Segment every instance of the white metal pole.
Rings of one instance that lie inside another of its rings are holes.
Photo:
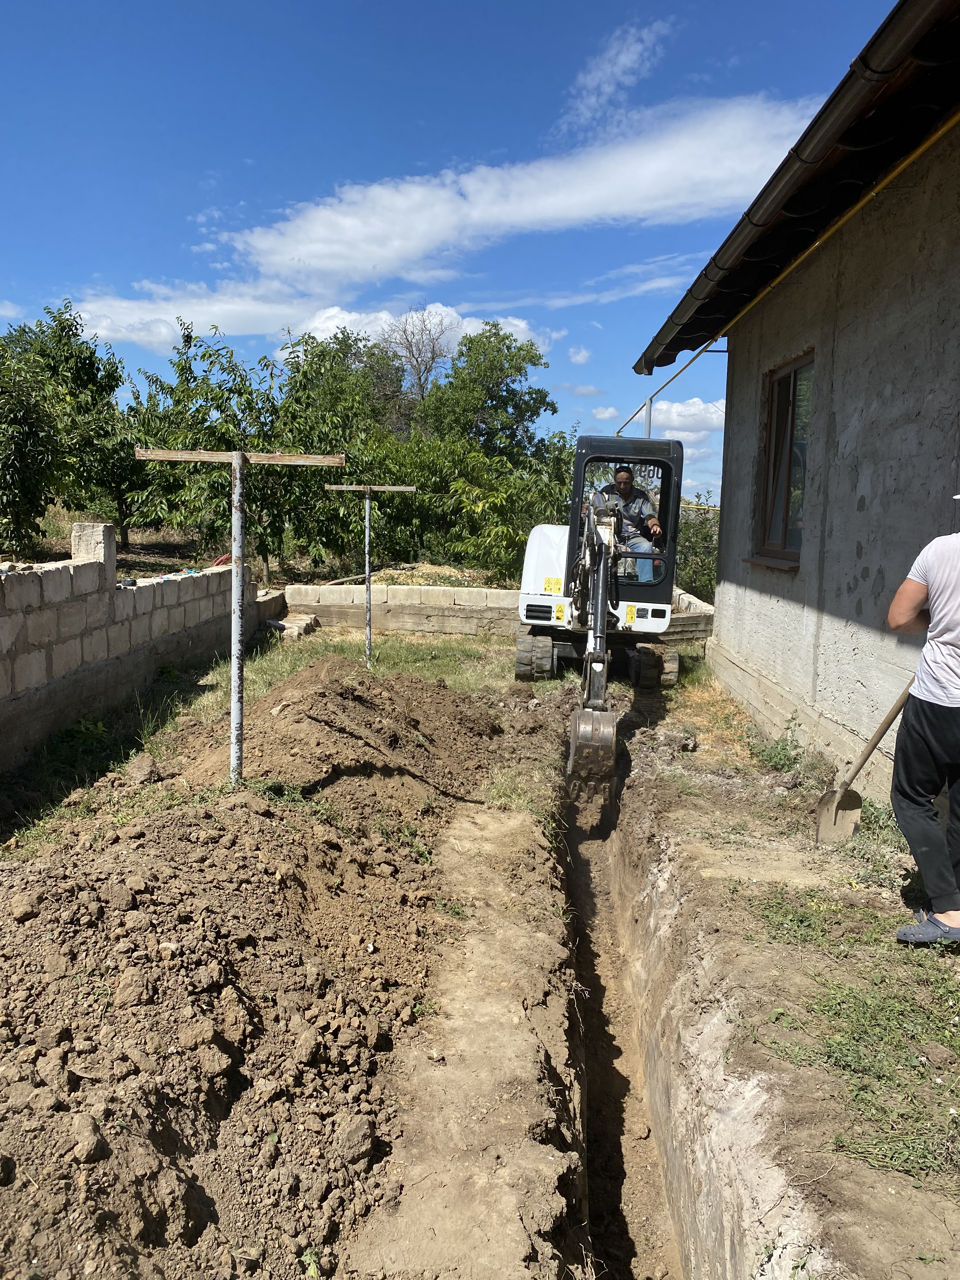
[[[366,614],[365,618],[366,632],[365,652],[367,669],[371,670],[372,634],[371,567],[370,551],[371,531],[371,491],[368,486],[365,490],[365,594]]]
[[[230,781],[234,786],[241,782],[243,767],[243,696],[244,690],[243,645],[244,583],[244,524],[243,475],[246,459],[243,452],[234,452],[232,456],[231,477],[232,545],[231,614],[231,728]]]

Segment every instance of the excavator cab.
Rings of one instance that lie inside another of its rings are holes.
[[[519,599],[520,618],[530,629],[517,640],[516,673],[518,680],[553,675],[560,660],[574,660],[583,667],[581,697],[571,720],[568,783],[572,793],[607,788],[614,780],[616,714],[608,710],[607,687],[611,649],[624,648],[635,672],[644,665],[642,644],[666,632],[671,615],[683,460],[682,443],[675,441],[631,440],[615,437],[583,436],[577,442],[568,527],[537,525],[528,538]],[[633,473],[632,510],[616,487],[616,472],[628,466]],[[660,658],[660,683],[675,683],[679,659],[674,653]],[[655,515],[660,532],[647,538],[638,533],[637,515]]]

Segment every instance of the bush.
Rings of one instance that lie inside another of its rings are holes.
[[[706,494],[696,493],[693,505],[682,505],[679,524],[676,584],[680,590],[687,592],[707,603],[714,603],[716,584],[719,517],[719,509],[710,507],[712,493],[708,490]]]

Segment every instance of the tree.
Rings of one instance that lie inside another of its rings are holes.
[[[415,418],[426,430],[440,436],[455,434],[488,457],[501,456],[514,463],[520,463],[543,448],[533,428],[544,413],[556,414],[557,406],[543,387],[529,386],[529,369],[549,367],[534,341],[519,341],[496,322],[487,321],[480,332],[462,337],[445,382],[433,382]]]
[[[457,500],[460,517],[451,545],[467,562],[481,565],[504,579],[519,578],[529,531],[538,523],[566,524],[569,513],[570,488],[575,450],[575,435],[555,432],[539,441],[537,451],[520,464],[514,464],[504,457],[489,457],[477,450],[467,453],[461,472],[453,482],[452,491]]]
[[[50,381],[43,361],[35,352],[26,351],[16,357],[0,343],[0,545],[8,547],[16,555],[26,555],[38,538],[40,521],[54,496],[63,458],[63,443],[59,425],[64,411],[62,388]]]
[[[402,361],[409,392],[417,403],[424,401],[431,384],[438,372],[450,359],[453,349],[450,337],[454,328],[450,313],[435,307],[422,307],[408,312],[396,318],[384,329],[382,343]]]
[[[53,389],[60,443],[50,497],[60,497],[72,507],[94,510],[117,521],[122,548],[128,546],[128,528],[136,510],[145,475],[143,466],[134,459],[134,421],[120,410],[115,399],[125,379],[122,365],[108,344],[101,349],[96,340],[84,337],[82,319],[67,300],[58,309],[46,309],[46,318],[33,325],[22,324],[11,328],[0,340],[0,347],[15,361],[30,360],[36,375]]]

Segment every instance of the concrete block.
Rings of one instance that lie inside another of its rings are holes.
[[[13,661],[13,677],[12,684],[14,695],[39,687],[47,681],[46,656],[46,650],[36,650],[19,655]]]
[[[106,626],[108,622],[112,620],[111,606],[113,602],[112,596],[105,591],[101,591],[88,597],[86,604],[87,611],[86,622],[87,631]],[[117,594],[115,588],[113,594]]]
[[[126,653],[130,648],[130,623],[126,621],[120,621],[108,627],[106,632],[108,657],[113,658]]]
[[[44,604],[54,604],[59,603],[69,598],[72,592],[72,566],[69,561],[61,563],[45,565],[41,571],[41,587]]]
[[[209,596],[198,601],[199,617],[199,622],[209,621],[214,615],[214,599]]]
[[[388,588],[388,602],[392,605],[420,605],[422,598],[422,587],[412,585],[405,585],[403,586],[392,586]]]
[[[135,594],[131,589],[123,588],[114,592],[113,616],[117,621],[128,620],[134,616]]]
[[[74,600],[60,606],[58,611],[59,625],[59,635],[61,640],[70,638],[80,634],[86,629],[86,602],[82,600]]]
[[[71,545],[71,553],[73,561],[98,561],[103,565],[105,581],[113,582],[116,578],[116,535],[114,527],[110,524],[84,523],[75,523],[72,528]]]
[[[14,650],[24,632],[25,614],[19,611],[11,613],[0,613],[0,655],[10,655]]]
[[[318,599],[321,588],[314,585],[300,584],[291,584],[286,587],[284,592],[288,607],[315,603]],[[331,588],[324,588],[325,591]]]
[[[51,675],[53,679],[57,679],[75,670],[82,664],[82,650],[81,639],[77,637],[55,645],[51,651]]]
[[[338,605],[351,604],[355,602],[354,589],[353,585],[338,585],[336,586],[321,586],[316,589],[315,603],[322,605]]]
[[[476,619],[464,614],[438,614],[422,622],[413,629],[444,634],[453,634],[476,635],[479,629]]]
[[[182,605],[176,605],[170,608],[167,626],[168,632],[172,634],[183,630],[185,623],[185,607]]]
[[[132,589],[134,596],[134,610],[135,616],[150,615],[158,603],[157,592],[159,584],[155,581],[148,581]]]
[[[92,593],[101,590],[103,584],[103,569],[101,564],[95,560],[72,565],[72,595],[78,596]]]
[[[180,584],[178,580],[169,580],[158,583],[158,602],[163,606],[168,608],[178,603],[180,591]]]
[[[202,579],[199,574],[187,574],[181,580],[181,585],[180,600],[184,603],[198,599],[202,595],[206,593],[206,587]]]
[[[489,589],[485,593],[486,599],[483,603],[486,608],[508,610],[515,613],[518,608],[519,592],[511,590]]]
[[[151,621],[152,613],[135,616],[130,622],[130,648],[136,648],[146,644],[150,640],[151,632]]]
[[[12,612],[22,611],[31,608],[39,608],[43,603],[40,573],[33,571],[8,573],[4,578],[4,604],[6,609]]]
[[[200,616],[200,601],[196,599],[192,599],[183,606],[184,614],[184,618],[183,625],[185,629],[190,629],[198,624]]]
[[[207,570],[206,575],[208,582],[208,593],[213,594],[223,591],[229,592],[231,586],[232,570],[230,566]]]
[[[82,638],[82,650],[83,662],[87,665],[105,660],[108,652],[107,635],[105,628],[99,628],[95,630],[85,632]]]
[[[32,648],[42,648],[55,642],[58,638],[58,609],[54,606],[29,612],[25,615],[26,631],[26,643]]]
[[[4,699],[10,695],[12,688],[12,662],[6,658],[0,657],[0,699]]]
[[[427,606],[434,607],[453,607],[455,603],[455,589],[447,586],[421,586],[421,593],[422,603]]]
[[[167,608],[157,607],[150,616],[150,635],[151,639],[155,639],[168,633],[169,626],[169,611]]]

